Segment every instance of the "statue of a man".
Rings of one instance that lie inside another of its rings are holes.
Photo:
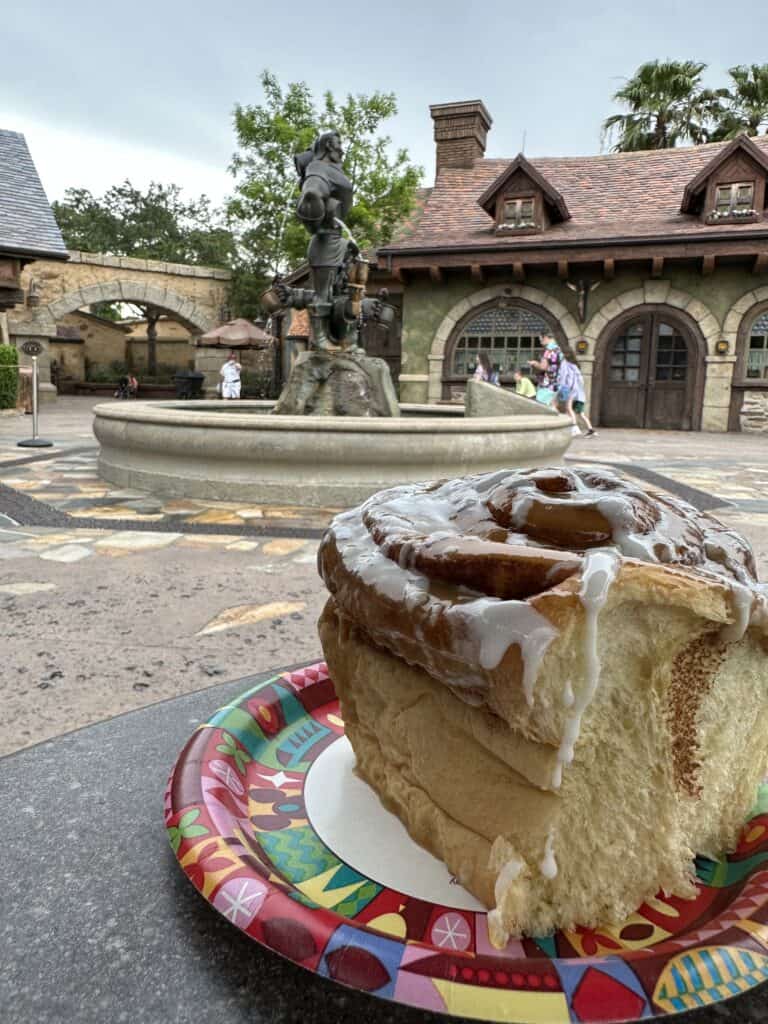
[[[343,235],[343,223],[353,205],[353,186],[341,168],[343,153],[338,132],[331,131],[320,135],[309,150],[295,157],[295,163],[301,186],[301,193],[297,206],[297,215],[311,235],[308,250],[308,260],[311,270],[312,290],[292,289],[284,285],[277,285],[284,304],[309,310],[314,347],[321,350],[332,348],[333,341],[329,334],[330,317],[335,303],[343,310],[344,304],[343,290],[346,266],[360,253],[354,242]]]

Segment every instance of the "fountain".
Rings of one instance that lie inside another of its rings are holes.
[[[277,277],[262,301],[270,312],[287,307],[308,310],[311,327],[311,349],[299,357],[277,403],[196,401],[109,403],[95,407],[94,432],[101,445],[99,472],[106,481],[169,496],[332,507],[353,505],[384,486],[523,465],[545,465],[559,460],[571,440],[571,420],[544,407],[481,382],[469,382],[466,408],[398,405],[386,362],[369,357],[360,344],[361,328],[368,319],[384,323],[395,313],[384,295],[365,296],[368,267],[344,222],[352,203],[352,186],[341,169],[342,149],[337,132],[321,134],[311,149],[295,158],[302,191],[295,211],[311,235],[308,251],[312,289],[290,288]]]

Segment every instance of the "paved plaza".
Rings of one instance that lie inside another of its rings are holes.
[[[0,755],[119,713],[225,681],[320,656],[315,623],[325,598],[315,567],[318,539],[334,510],[244,505],[240,503],[168,500],[112,487],[99,479],[96,468],[97,446],[91,430],[93,399],[64,398],[41,412],[41,434],[55,441],[54,449],[19,449],[15,442],[31,433],[30,416],[0,416],[0,638],[3,652],[0,697],[5,712],[0,723]],[[566,457],[571,462],[593,461],[617,467],[646,485],[676,493],[742,531],[754,544],[763,577],[768,576],[768,443],[763,436],[610,430],[594,438],[575,439]]]

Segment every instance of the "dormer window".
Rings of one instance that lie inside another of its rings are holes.
[[[478,205],[493,219],[493,227],[488,227],[497,234],[530,234],[547,230],[551,224],[557,224],[570,218],[570,214],[562,196],[552,185],[523,155],[519,154],[488,187],[478,200]]]
[[[718,219],[748,217],[755,215],[754,202],[755,187],[754,182],[735,182],[737,183],[717,184],[715,191],[715,207],[713,213],[713,218]]]
[[[518,198],[506,198],[504,202],[502,224],[509,229],[535,227],[535,198],[531,196]]]

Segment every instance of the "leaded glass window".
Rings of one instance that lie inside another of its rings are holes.
[[[688,360],[688,347],[684,337],[671,326],[665,323],[660,323],[658,327],[655,374],[655,381],[682,381],[686,379]]]
[[[467,377],[473,374],[477,366],[479,352],[485,351],[493,368],[498,370],[502,376],[510,376],[518,366],[525,375],[529,373],[528,360],[538,358],[541,333],[551,333],[551,328],[540,316],[523,307],[502,308],[494,307],[480,313],[466,324],[454,350],[450,372],[452,376]]]
[[[746,378],[768,380],[768,310],[757,318],[753,323],[748,341]]]
[[[643,323],[636,323],[628,326],[620,336],[615,339],[611,355],[611,362],[609,370],[609,377],[612,382],[638,383],[640,374],[641,356],[644,328]]]

